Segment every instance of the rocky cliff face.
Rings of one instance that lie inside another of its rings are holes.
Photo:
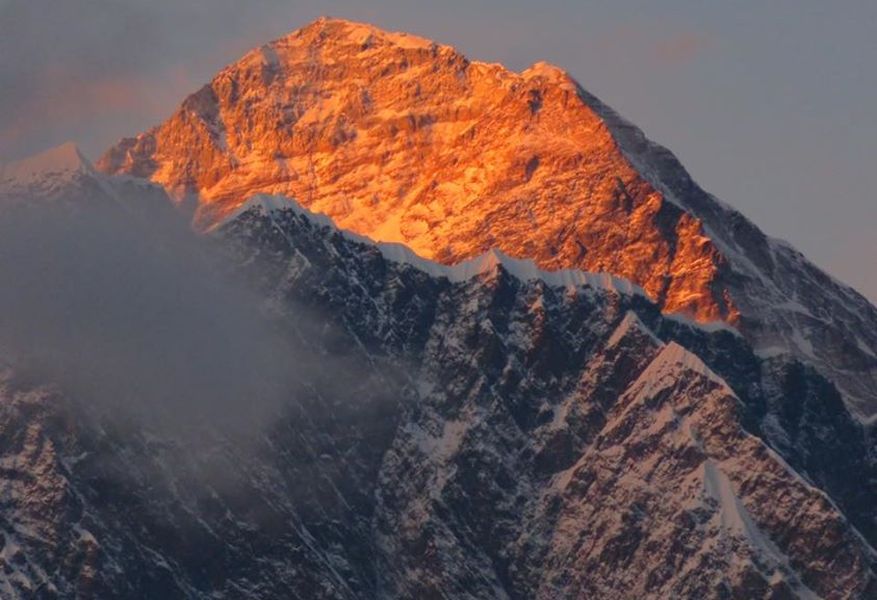
[[[285,408],[263,429],[240,438],[206,425],[175,434],[155,421],[124,422],[89,408],[88,398],[73,398],[4,370],[0,386],[4,593],[12,597],[222,597],[378,598],[773,597],[869,598],[876,592],[875,553],[859,531],[874,541],[873,502],[858,503],[853,492],[867,476],[864,434],[820,375],[804,369],[789,383],[779,373],[800,363],[766,364],[730,329],[710,331],[689,322],[666,318],[638,287],[617,279],[572,271],[546,272],[496,252],[451,268],[422,260],[400,246],[375,246],[280,198],[258,198],[213,230],[210,238],[229,266],[263,293],[267,313],[310,351],[315,362]],[[348,367],[320,377],[319,362],[341,355]],[[860,475],[846,491],[829,480],[846,469]],[[801,402],[801,388],[826,387],[813,403]]]
[[[552,66],[537,65],[521,74],[467,60],[449,47],[359,24],[325,19],[251,53],[189,99],[168,122],[109,151],[96,171],[72,145],[0,170],[0,216],[44,206],[83,221],[111,206],[117,226],[189,233],[160,186],[199,202],[197,252],[219,257],[218,268],[256,292],[245,312],[262,314],[286,345],[281,357],[298,376],[280,403],[256,420],[219,418],[226,410],[257,405],[256,395],[202,400],[203,420],[179,411],[185,400],[142,412],[110,410],[84,387],[66,388],[16,356],[16,346],[32,337],[0,310],[0,332],[19,331],[19,339],[0,338],[0,596],[14,598],[108,597],[259,598],[877,598],[877,455],[867,417],[874,414],[875,308],[697,187],[674,158]],[[240,368],[207,371],[229,386],[253,376]],[[174,247],[152,236],[136,252],[166,254]],[[27,267],[27,251],[0,264]],[[76,345],[86,365],[95,347]],[[220,299],[200,296],[205,312]],[[232,329],[223,344],[238,345]]]
[[[646,140],[640,131],[618,117],[560,69],[540,62],[521,73],[467,59],[454,49],[409,35],[384,32],[372,26],[331,19],[323,19],[255,50],[220,72],[209,84],[185,100],[179,110],[163,124],[109,150],[97,165],[102,171],[150,178],[182,197],[197,198],[201,224],[208,225],[225,216],[256,192],[288,195],[346,228],[377,240],[403,243],[425,257],[450,265],[496,248],[513,257],[531,258],[544,270],[571,268],[616,274],[638,283],[665,312],[682,312],[702,321],[722,320],[735,325],[766,355],[786,351],[813,364],[840,386],[849,405],[867,420],[877,412],[877,312],[863,297],[821,272],[785,243],[770,239],[742,216],[699,189],[670,153]]]
[[[541,63],[518,75],[496,64],[473,63],[450,47],[402,34],[392,34],[367,25],[324,19],[246,55],[189,98],[166,123],[109,151],[97,166],[106,172],[143,175],[179,193],[197,193],[207,220],[225,214],[257,191],[297,197],[309,209],[329,215],[341,226],[376,239],[404,243],[423,256],[452,264],[496,247],[511,255],[534,257],[543,268],[576,267],[591,271],[608,271],[636,280],[672,310],[687,309],[706,319],[736,318],[732,302],[709,289],[719,278],[722,260],[703,233],[701,222],[671,204],[634,170],[624,157],[603,120],[581,98],[578,84],[560,69]]]

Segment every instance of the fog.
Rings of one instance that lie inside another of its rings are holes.
[[[20,378],[59,385],[64,395],[106,413],[126,418],[145,415],[185,426],[206,422],[222,425],[256,424],[291,401],[297,383],[302,350],[293,346],[280,324],[261,315],[259,298],[226,274],[205,240],[190,232],[183,217],[167,206],[138,207],[139,198],[128,199],[130,207],[100,198],[82,202],[38,199],[0,208],[0,354]]]

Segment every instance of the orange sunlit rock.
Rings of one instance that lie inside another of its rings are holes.
[[[701,320],[736,321],[737,311],[723,283],[725,262],[700,221],[671,202],[642,177],[624,157],[606,124],[590,106],[577,83],[564,71],[541,62],[518,74],[499,65],[470,61],[452,48],[409,35],[385,32],[368,25],[323,19],[246,55],[189,98],[167,122],[110,150],[97,165],[104,171],[149,177],[179,194],[197,193],[201,222],[220,218],[256,192],[290,195],[313,211],[328,214],[340,226],[378,240],[404,243],[425,257],[452,264],[495,247],[515,257],[531,257],[546,270],[570,267],[615,273],[637,282],[668,311],[683,311]]]

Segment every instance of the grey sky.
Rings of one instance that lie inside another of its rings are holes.
[[[410,31],[457,47],[473,59],[499,61],[516,70],[543,59],[567,68],[588,89],[676,153],[701,185],[748,215],[769,234],[787,239],[832,273],[877,300],[877,194],[873,180],[877,171],[877,4],[871,0],[796,0],[707,2],[687,0],[591,2],[578,0],[446,0],[442,2],[227,0],[0,0],[0,160],[16,158],[72,138],[93,158],[117,138],[137,132],[167,116],[182,98],[248,49],[298,27],[323,14],[368,21],[385,28]]]

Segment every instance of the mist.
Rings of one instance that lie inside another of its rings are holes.
[[[0,208],[0,360],[10,364],[17,377],[58,386],[63,394],[104,414],[127,419],[147,416],[184,427],[203,423],[237,427],[257,425],[291,401],[300,382],[300,348],[295,347],[282,322],[265,318],[257,296],[226,273],[208,242],[190,231],[184,218],[168,206],[144,206],[142,198],[125,198],[121,203],[94,198],[89,201],[39,198]]]

